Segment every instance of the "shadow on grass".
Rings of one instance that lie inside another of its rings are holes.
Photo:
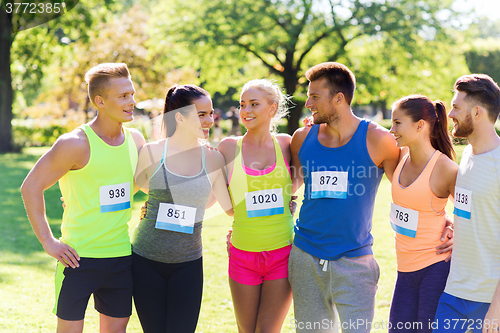
[[[29,153],[9,154],[0,154],[0,231],[0,253],[17,255],[31,255],[34,253],[43,251],[43,248],[36,237],[28,220],[20,192],[20,187],[23,181],[40,156],[46,149],[30,148]],[[62,235],[60,229],[63,211],[62,204],[60,200],[61,195],[58,184],[56,184],[44,192],[46,209],[46,213],[52,232],[57,239]],[[141,204],[147,199],[147,195],[139,191],[134,197],[134,201]],[[11,260],[2,255],[0,262],[9,262],[16,264],[17,259]],[[39,262],[40,258],[34,258],[26,260],[25,264],[31,265],[31,262]],[[133,219],[138,217],[133,215]]]
[[[18,154],[4,154],[0,155],[0,226],[1,231],[0,235],[0,251],[26,255],[43,250],[35,235],[27,218],[20,191],[20,187],[24,179],[40,156],[20,153]],[[60,237],[60,227],[62,211],[59,188],[57,184],[45,191],[45,196],[47,215],[52,231],[56,237]],[[7,258],[1,258],[5,262]]]

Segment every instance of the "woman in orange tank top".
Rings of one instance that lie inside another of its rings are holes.
[[[431,332],[435,313],[439,299],[444,289],[449,270],[449,254],[436,254],[436,247],[442,243],[441,235],[445,225],[445,208],[448,198],[453,196],[458,166],[454,161],[455,154],[447,128],[446,108],[441,101],[432,102],[428,97],[421,95],[411,95],[398,100],[393,104],[391,133],[395,136],[398,147],[404,147],[400,155],[400,160],[394,174],[392,184],[391,224],[395,232],[398,274],[390,312],[390,332]]]

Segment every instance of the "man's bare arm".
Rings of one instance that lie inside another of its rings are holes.
[[[72,132],[59,138],[50,150],[39,159],[24,181],[21,187],[21,191],[28,217],[34,231],[38,239],[47,253],[58,260],[66,267],[70,266],[74,268],[79,266],[78,261],[80,258],[74,249],[54,237],[47,220],[43,192],[52,186],[63,176],[72,169],[78,169],[82,167],[87,163],[90,150],[86,139],[79,138]]]
[[[290,145],[291,159],[291,163],[292,185],[292,193],[295,193],[300,187],[303,183],[303,172],[298,155],[302,145],[304,141],[308,134],[310,127],[305,127],[299,129],[293,134]]]
[[[392,177],[399,160],[400,150],[397,146],[393,135],[389,133],[389,131],[377,124],[371,123],[367,135],[367,145],[369,154],[375,165],[383,168],[388,179],[392,182]]]

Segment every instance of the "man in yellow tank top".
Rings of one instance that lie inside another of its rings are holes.
[[[97,118],[60,137],[46,154],[41,157],[26,178],[21,188],[23,199],[29,220],[38,239],[47,253],[58,260],[56,278],[56,303],[53,311],[58,316],[57,332],[83,332],[85,312],[90,295],[94,293],[95,307],[100,314],[100,332],[125,332],[132,308],[131,249],[127,224],[131,216],[131,206],[134,190],[134,174],[139,150],[145,142],[141,132],[121,126],[133,119],[135,90],[126,64],[109,64],[96,65],[85,75],[90,99],[98,111]],[[62,239],[56,239],[52,233],[45,215],[43,192],[54,184],[58,181],[66,204],[61,227]]]

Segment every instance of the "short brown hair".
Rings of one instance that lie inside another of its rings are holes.
[[[91,101],[95,106],[95,96],[105,94],[108,83],[110,79],[115,78],[120,78],[124,77],[130,79],[131,77],[128,67],[125,63],[102,63],[92,68],[86,73],[85,77],[85,81],[88,85],[88,94]]]
[[[343,64],[335,62],[326,62],[314,66],[305,72],[305,77],[311,82],[325,77],[329,83],[332,98],[336,93],[341,92],[343,93],[349,105],[351,105],[354,94],[356,83],[354,74]]]
[[[489,120],[495,123],[500,112],[500,89],[498,85],[490,76],[483,74],[471,74],[462,76],[456,80],[454,88],[458,91],[466,93],[465,101],[474,101],[487,109]]]

